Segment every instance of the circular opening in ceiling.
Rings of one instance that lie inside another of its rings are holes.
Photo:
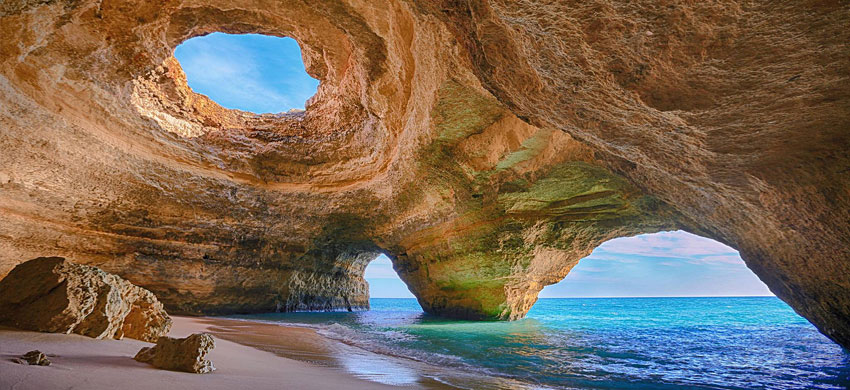
[[[213,33],[208,35],[191,38],[176,47],[174,55],[186,74],[188,85],[194,92],[205,95],[223,107],[261,114],[303,110],[308,99],[316,93],[319,82],[306,72],[299,45],[293,38],[254,34],[235,34]]]

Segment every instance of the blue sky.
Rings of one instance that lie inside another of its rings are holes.
[[[563,281],[546,287],[540,294],[540,298],[572,297],[690,296],[733,296],[772,295],[765,285],[745,266],[737,251],[716,241],[681,231],[641,235],[611,240],[596,248],[591,255],[583,259],[579,263]],[[370,284],[370,292],[373,297],[413,297],[393,270],[389,259],[382,255],[366,268],[366,278]]]
[[[578,264],[562,282],[545,287],[539,297],[596,297],[619,296],[730,296],[773,295],[764,284],[746,266],[737,251],[716,241],[681,231],[674,231],[619,238],[604,243]]]
[[[767,288],[745,265],[735,250],[717,242],[681,231],[614,239],[603,244],[582,260],[562,282],[545,288],[540,297],[670,296],[772,295]],[[315,93],[318,82],[305,72],[298,44],[292,38],[279,38],[254,34],[236,35],[214,33],[206,36],[193,38],[178,46],[174,53],[186,73],[189,85],[195,91],[206,95],[225,107],[261,113],[275,113],[303,107],[306,100]],[[366,275],[373,297],[413,297],[394,271],[389,259],[382,255],[368,265]]]
[[[189,86],[196,92],[206,95],[224,107],[259,113],[279,113],[294,108],[303,109],[307,99],[314,95],[319,82],[306,73],[298,44],[294,39],[252,34],[237,35],[220,33],[213,33],[205,36],[192,38],[177,46],[175,56],[186,74]]]
[[[365,276],[370,285],[370,296],[376,298],[414,298],[405,285],[401,280],[393,269],[390,259],[382,254],[368,265],[366,269]]]

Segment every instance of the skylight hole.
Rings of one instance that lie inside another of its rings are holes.
[[[228,34],[216,32],[208,35],[191,38],[176,47],[174,54],[186,75],[188,85],[194,92],[205,95],[223,107],[260,114],[299,111],[304,110],[307,101],[316,93],[320,81],[307,74],[299,45],[293,38],[253,34]]]

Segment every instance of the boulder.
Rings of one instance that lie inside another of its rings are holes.
[[[142,348],[136,355],[134,359],[140,362],[148,363],[156,367],[168,370],[196,373],[202,374],[212,372],[215,368],[210,361],[206,359],[207,353],[214,348],[215,344],[213,337],[209,334],[203,333],[197,333],[181,339],[168,337],[160,337],[155,346]]]
[[[17,265],[0,283],[0,323],[20,329],[60,333],[74,333],[100,339],[109,338],[119,339],[126,337],[152,342],[169,331],[172,322],[162,305],[152,293],[117,276],[103,271],[95,267],[73,263],[60,257],[41,257]]]
[[[32,351],[28,352],[16,361],[20,364],[32,365],[47,366],[51,364],[50,360],[49,360],[45,354],[37,350]]]

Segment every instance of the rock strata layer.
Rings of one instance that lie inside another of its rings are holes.
[[[74,333],[100,339],[107,338],[119,339],[126,337],[152,342],[168,332],[172,322],[161,304],[151,292],[134,285],[119,277],[90,266],[76,264],[59,257],[42,257],[19,264],[0,282],[0,324],[27,330],[61,333]]]
[[[211,334],[199,333],[180,339],[168,337],[160,337],[157,341],[155,346],[142,348],[136,355],[134,359],[140,362],[148,363],[156,367],[168,370],[179,371],[202,374],[212,372],[215,368],[210,361],[206,359],[206,355],[216,346]]]
[[[287,310],[354,310],[369,305],[363,270],[376,254],[384,252],[425,309],[432,313],[465,318],[521,319],[544,286],[561,280],[579,260],[604,241],[618,237],[680,228],[738,248],[747,265],[780,297],[832,339],[850,347],[850,60],[850,4],[834,1],[470,1],[366,0],[279,1],[273,6],[258,0],[160,2],[75,0],[39,1],[7,0],[0,9],[0,95],[0,276],[24,259],[52,252],[113,272],[156,293],[171,311],[194,314]],[[307,71],[322,82],[302,113],[260,115],[225,109],[189,88],[172,50],[186,39],[216,31],[291,36],[300,42]]]

